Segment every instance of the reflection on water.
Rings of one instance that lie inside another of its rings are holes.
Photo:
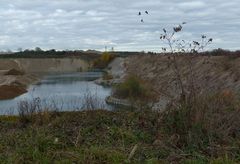
[[[76,83],[78,81],[92,81],[102,76],[100,72],[81,72],[83,73],[66,74],[53,74],[46,77],[40,82],[39,81],[38,85],[45,84],[63,84]]]
[[[105,102],[105,98],[110,95],[111,89],[102,87],[102,86],[97,85],[92,81],[100,77],[101,77],[101,73],[97,72],[84,72],[82,73],[60,74],[55,74],[46,76],[37,84],[29,87],[28,92],[14,99],[0,101],[0,114],[17,114],[17,109],[20,102],[25,101],[30,102],[37,98],[40,99],[40,104],[42,108],[46,108],[60,110],[62,111],[87,109],[100,108],[110,108]]]

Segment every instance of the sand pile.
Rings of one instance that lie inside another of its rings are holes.
[[[16,76],[20,75],[24,75],[24,72],[13,68],[14,69],[11,69],[7,71],[6,71],[5,75],[16,75]]]
[[[14,69],[4,70],[0,70],[1,74],[0,75],[0,100],[2,100],[11,99],[21,95],[22,94],[27,92],[27,86],[28,86],[38,80],[35,76],[28,74],[24,74],[24,72],[20,70],[13,68]]]
[[[0,100],[11,99],[16,97],[22,94],[27,92],[26,87],[27,86],[21,85],[1,85],[0,88]]]

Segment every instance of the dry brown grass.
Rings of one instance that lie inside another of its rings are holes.
[[[170,106],[163,115],[162,126],[169,138],[175,138],[170,142],[180,149],[183,150],[183,149],[203,151],[205,153],[210,156],[222,156],[226,154],[230,156],[235,157],[238,152],[240,146],[239,142],[240,134],[240,109],[239,100],[233,92],[224,90],[222,92],[198,95],[196,99],[190,103],[182,103],[176,104],[179,106]]]

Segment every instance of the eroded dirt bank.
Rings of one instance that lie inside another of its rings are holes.
[[[89,68],[90,64],[87,62],[79,58],[23,58],[21,59],[0,59],[0,70],[4,70],[15,69],[24,71],[26,73],[49,73],[54,72],[52,73],[61,72],[68,72],[85,71]]]
[[[178,71],[181,77],[184,87],[187,93],[191,88],[189,81],[193,80],[194,86],[199,95],[202,92],[207,92],[210,94],[216,91],[220,91],[228,93],[232,92],[240,94],[240,57],[234,56],[210,56],[212,57],[204,56],[178,56],[176,60],[178,67]],[[122,68],[124,65],[124,73],[121,73],[120,80],[115,75],[113,81],[121,81],[128,75],[134,74],[138,76],[146,82],[153,86],[155,90],[159,96],[159,101],[154,108],[159,109],[165,109],[166,105],[173,99],[177,99],[181,91],[179,86],[176,82],[176,73],[173,65],[172,58],[169,58],[169,56],[145,55],[137,55],[121,59],[121,62],[115,62],[114,67],[118,68]],[[114,74],[114,69],[110,69],[109,72]]]
[[[39,74],[57,73],[86,71],[90,67],[89,63],[79,58],[62,58],[58,59],[52,58],[39,58],[35,59],[29,58],[25,58],[21,59],[0,59],[0,99],[11,99],[20,95],[27,92],[27,87],[31,84],[37,82],[39,78]]]
[[[177,59],[178,71],[180,75],[187,92],[191,87],[189,81],[192,79],[198,93],[207,92],[211,93],[215,91],[232,91],[235,93],[240,93],[240,57],[226,56],[197,56],[193,57],[185,56],[178,56]],[[146,55],[144,56],[135,56],[127,58],[126,62],[128,74],[135,74],[139,76],[145,80],[152,85],[153,85],[156,91],[159,95],[159,100],[163,102],[161,102],[159,108],[164,108],[167,102],[172,99],[177,98],[180,92],[180,88],[176,82],[176,77],[175,70],[172,64],[172,60],[167,56],[162,56]]]

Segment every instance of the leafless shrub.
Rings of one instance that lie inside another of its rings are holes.
[[[170,63],[172,64],[176,81],[181,90],[179,101],[172,103],[163,114],[162,125],[163,129],[170,139],[169,142],[177,148],[182,150],[186,148],[193,150],[195,149],[207,152],[209,148],[216,151],[215,147],[219,147],[223,148],[225,145],[232,146],[236,138],[240,136],[239,126],[240,122],[240,106],[236,94],[231,91],[218,89],[207,92],[205,88],[200,88],[196,76],[198,70],[194,68],[193,59],[209,45],[213,40],[212,38],[208,38],[204,35],[201,36],[201,41],[186,42],[185,40],[178,40],[174,39],[174,35],[182,30],[184,26],[180,25],[173,28],[173,32],[169,32],[165,29],[163,29],[163,33],[160,37],[161,40],[167,42],[170,50],[168,54]],[[182,65],[179,65],[176,59],[181,54],[185,55],[184,59],[188,68],[184,75],[181,69]],[[210,156],[214,156],[215,151],[209,152]],[[219,152],[223,155],[226,152]],[[167,47],[162,49],[167,51]],[[206,91],[204,92],[199,92],[199,90]],[[225,67],[228,69],[229,65]]]
[[[44,108],[42,105],[40,98],[35,98],[31,101],[23,101],[19,102],[18,107],[18,111],[20,123],[22,123],[22,125],[26,125],[28,123],[33,123],[42,124],[48,122],[50,118],[50,115],[49,108]]]
[[[24,101],[19,102],[18,107],[18,111],[19,117],[21,122],[24,123],[30,122],[35,114],[41,110],[40,99],[38,98],[35,99],[34,98],[32,102]]]
[[[191,98],[195,99],[195,95],[197,94],[197,90],[195,73],[196,70],[193,69],[193,65],[192,61],[194,57],[198,52],[203,51],[205,47],[209,45],[213,40],[212,38],[207,38],[206,34],[201,36],[201,40],[200,42],[196,41],[191,42],[183,40],[175,39],[175,35],[183,30],[183,25],[187,24],[184,22],[182,23],[177,26],[175,28],[174,26],[172,31],[168,31],[164,28],[163,30],[164,34],[161,34],[160,38],[163,42],[167,43],[169,48],[163,48],[162,49],[162,50],[167,52],[168,49],[169,49],[170,57],[169,56],[170,63],[173,67],[174,74],[176,81],[177,87],[178,85],[181,91],[181,92],[179,96],[181,101],[185,103],[188,101],[193,101],[191,100],[187,100],[187,98]],[[178,64],[177,59],[176,59],[178,55],[183,53],[190,54],[188,58],[186,58],[186,63],[189,69],[187,77],[187,84],[184,85],[183,78],[184,78],[181,71],[181,65]]]
[[[87,89],[84,95],[84,98],[82,100],[82,104],[81,109],[84,110],[90,110],[101,109],[105,109],[106,105],[98,96],[97,90],[95,93],[91,93],[90,90]]]

